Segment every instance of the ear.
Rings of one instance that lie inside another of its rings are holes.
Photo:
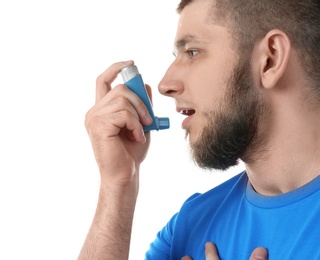
[[[276,86],[279,80],[280,80],[287,68],[288,63],[291,49],[291,44],[290,40],[287,35],[283,32],[279,30],[272,30],[266,35],[259,45],[258,51],[260,52],[258,56],[259,62],[259,70],[262,86],[267,89],[270,89]]]

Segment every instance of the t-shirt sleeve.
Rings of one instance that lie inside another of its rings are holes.
[[[175,230],[176,224],[179,214],[179,212],[172,216],[170,220],[162,230],[158,232],[158,233],[155,240],[150,244],[150,247],[145,256],[145,260],[164,260],[171,259],[171,248],[173,240],[173,235]],[[185,203],[200,195],[199,193],[195,193],[187,199]]]
[[[157,235],[155,240],[150,244],[150,247],[145,256],[145,260],[163,260],[170,259],[170,254],[172,241],[173,233],[178,213],[176,213],[164,227],[161,231],[159,231]]]

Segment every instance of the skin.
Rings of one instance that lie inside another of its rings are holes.
[[[249,147],[255,152],[246,154],[240,158],[245,162],[246,168],[250,181],[257,192],[263,195],[275,195],[287,192],[302,186],[317,176],[320,171],[320,133],[319,106],[316,102],[313,93],[309,91],[308,83],[301,67],[298,55],[292,46],[290,40],[285,33],[279,30],[271,30],[266,36],[255,44],[251,58],[251,66],[253,86],[263,100],[267,111],[258,127],[259,139],[263,140],[258,147]],[[176,58],[167,71],[159,85],[159,91],[164,95],[174,98],[178,110],[192,108],[197,112],[190,117],[183,126],[189,133],[189,140],[191,147],[200,139],[201,131],[208,121],[204,114],[208,111],[219,111],[223,106],[220,101],[226,92],[226,83],[239,56],[232,43],[232,37],[226,27],[210,23],[206,19],[206,11],[210,5],[210,0],[198,0],[185,7],[180,16],[176,39]],[[180,44],[182,39],[189,39],[184,45]],[[193,39],[187,36],[194,35]]]
[[[210,242],[207,242],[205,246],[205,252],[206,260],[220,260],[217,249],[216,248],[214,244]],[[268,258],[268,253],[266,249],[261,247],[257,247],[252,253],[249,259],[250,260],[267,260]],[[192,258],[188,256],[184,256],[181,260],[192,260]]]
[[[140,99],[124,85],[118,85],[111,90],[111,85],[114,80],[122,68],[132,65],[133,61],[115,63],[111,66],[103,73],[98,77],[96,87],[96,105],[87,113],[85,123],[92,145],[95,156],[101,175],[101,185],[96,212],[90,229],[78,259],[127,259],[128,257],[133,216],[139,185],[139,168],[147,153],[150,141],[150,134],[144,134],[141,123],[148,125],[152,122],[146,107]]]
[[[263,100],[268,112],[259,123],[258,129],[259,137],[263,142],[258,146],[252,145],[253,154],[246,153],[241,158],[245,163],[250,182],[258,193],[265,195],[274,195],[284,193],[300,187],[315,178],[320,170],[320,130],[319,106],[308,89],[308,83],[302,71],[297,53],[291,45],[290,40],[283,31],[273,30],[255,44],[251,59],[251,67],[253,87]],[[85,123],[101,176],[101,184],[97,208],[93,221],[78,259],[128,259],[133,215],[139,187],[139,173],[140,165],[146,156],[150,142],[150,134],[143,132],[142,125],[147,125],[151,123],[147,108],[138,97],[122,84],[112,87],[112,83],[122,68],[131,65],[133,61],[114,63],[97,78],[96,102],[93,108],[87,113]],[[234,47],[228,28],[210,23],[205,19],[210,0],[196,0],[185,8],[180,16],[175,42],[175,59],[159,84],[159,91],[164,95],[174,98],[178,111],[185,109],[195,109],[195,113],[183,122],[183,128],[187,130],[191,148],[199,139],[203,127],[208,124],[207,111],[220,111],[224,106],[222,101],[226,94],[226,87],[232,71],[240,56]],[[207,243],[205,252],[207,260],[219,259],[217,250],[212,243]],[[251,260],[260,259],[267,259],[267,250],[258,248],[249,256]],[[187,256],[183,259],[192,259]]]

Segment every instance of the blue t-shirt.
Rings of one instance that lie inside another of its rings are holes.
[[[156,239],[150,246],[145,259],[150,260],[157,260],[170,259],[177,260],[186,255],[190,256],[195,260],[205,259],[204,246],[206,242],[213,242],[217,247],[221,260],[235,259],[240,260],[248,260],[253,250],[260,246],[267,248],[269,253],[269,259],[274,260],[303,260],[320,259],[320,176],[302,187],[287,193],[275,196],[262,196],[255,192],[251,185],[245,171],[222,184],[203,194],[195,194],[184,203],[180,210],[157,235]]]

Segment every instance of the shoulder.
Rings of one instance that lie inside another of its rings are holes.
[[[184,210],[185,208],[194,207],[198,208],[207,207],[209,202],[211,208],[213,205],[217,206],[225,201],[227,197],[235,195],[238,196],[239,194],[244,192],[247,184],[248,179],[246,174],[247,173],[243,172],[233,177],[219,185],[204,193],[198,193],[194,194],[188,198],[182,206],[180,212]]]
[[[185,201],[180,210],[170,220],[167,224],[158,234],[154,242],[150,245],[150,249],[146,254],[146,259],[171,259],[169,255],[178,255],[181,249],[192,231],[194,235],[198,231],[204,230],[210,221],[208,220],[227,202],[229,207],[228,197],[231,201],[235,200],[229,197],[232,196],[238,198],[240,193],[244,190],[247,182],[247,176],[244,172],[233,177],[225,182],[202,194],[198,193],[191,196]],[[231,202],[236,204],[238,202]],[[199,228],[195,228],[196,225]]]

